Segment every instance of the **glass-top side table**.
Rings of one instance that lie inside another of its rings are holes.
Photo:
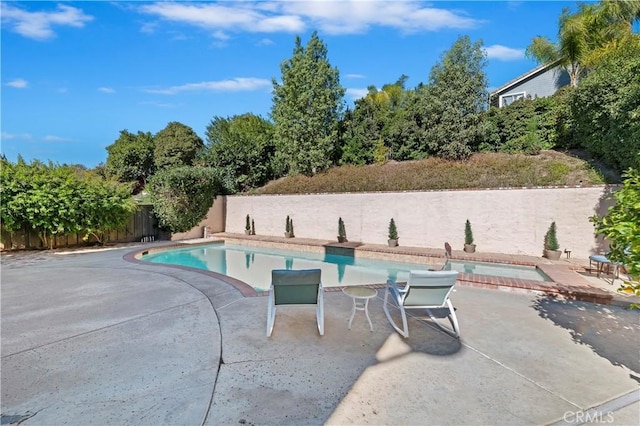
[[[351,314],[348,324],[348,328],[351,329],[351,325],[357,310],[364,311],[366,317],[369,323],[371,332],[373,329],[372,323],[368,311],[368,304],[370,299],[374,298],[377,294],[377,290],[368,287],[358,286],[349,286],[342,289],[343,293],[352,298],[353,302]]]

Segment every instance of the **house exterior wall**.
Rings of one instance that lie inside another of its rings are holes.
[[[503,89],[495,92],[492,97],[492,106],[504,106],[500,101],[500,97],[502,96],[525,92],[526,96],[531,98],[540,97],[547,97],[552,95],[560,88],[570,84],[570,78],[567,72],[559,67],[552,69],[547,69],[530,77]]]
[[[614,188],[606,186],[584,188],[556,188],[379,193],[244,196],[228,196],[226,202],[226,232],[243,233],[247,213],[255,220],[256,235],[283,236],[287,214],[293,219],[296,237],[335,240],[338,232],[338,218],[343,217],[348,240],[376,244],[386,244],[389,219],[393,217],[398,227],[399,245],[441,248],[448,241],[456,251],[463,249],[465,220],[470,219],[477,251],[542,256],[544,235],[552,221],[556,221],[561,249],[572,250],[572,257],[587,259],[589,255],[606,248],[603,242],[595,238],[593,225],[588,218],[595,214],[605,214],[612,202],[609,196]]]

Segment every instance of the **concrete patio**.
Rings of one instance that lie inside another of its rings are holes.
[[[518,289],[503,291],[459,286],[452,297],[460,323],[462,338],[454,339],[425,322],[411,319],[409,340],[397,336],[382,312],[382,289],[369,305],[374,329],[372,333],[361,311],[357,313],[351,330],[346,329],[352,300],[337,290],[325,294],[325,337],[317,334],[314,309],[292,308],[278,312],[272,337],[266,338],[266,297],[246,297],[233,286],[203,273],[158,265],[124,262],[123,255],[162,242],[115,249],[2,255],[2,404],[2,424],[45,425],[72,424],[165,425],[315,425],[374,424],[379,425],[484,424],[579,424],[588,421],[622,425],[640,425],[640,311],[568,300]]]

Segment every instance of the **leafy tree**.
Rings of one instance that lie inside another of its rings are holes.
[[[620,171],[632,167],[639,168],[640,162],[636,154],[640,151],[640,84],[640,35],[629,38],[617,48],[612,50],[600,60],[599,64],[585,77],[578,88],[571,93],[568,104],[571,112],[573,136],[575,140],[588,150],[594,158],[602,158],[606,163]]]
[[[625,172],[622,188],[613,194],[617,203],[610,208],[606,215],[602,217],[593,216],[591,220],[595,225],[596,233],[605,237],[610,242],[610,251],[607,257],[613,262],[619,262],[625,265],[632,280],[623,285],[623,290],[633,292],[640,296],[640,170],[631,168]]]
[[[157,169],[172,167],[187,166],[191,166],[198,153],[204,146],[202,139],[189,127],[179,122],[170,122],[166,127],[155,135],[154,163]]]
[[[564,98],[560,96],[518,100],[502,108],[493,107],[486,113],[486,120],[491,123],[494,135],[485,135],[484,140],[479,148],[484,151],[500,151],[514,153],[536,154],[542,149],[551,149],[559,143],[560,135],[560,106]]]
[[[582,4],[577,12],[572,14],[568,8],[564,8],[559,19],[557,44],[552,42],[547,38],[538,36],[534,38],[526,51],[526,56],[543,64],[553,64],[565,70],[569,74],[572,87],[576,87],[589,68],[595,64],[609,51],[619,45],[620,41],[633,34],[632,23],[640,17],[640,0],[604,0],[597,4]]]
[[[112,181],[108,181],[93,173],[68,166],[48,165],[38,161],[27,164],[20,157],[15,165],[5,160],[1,162],[1,189],[2,203],[0,207],[3,228],[10,232],[19,229],[32,229],[37,233],[44,246],[53,248],[54,237],[76,233],[84,233],[93,235],[101,242],[106,242],[104,236],[110,231],[124,226],[135,208],[128,186]]]
[[[110,232],[122,228],[127,222],[136,209],[136,204],[131,196],[131,192],[127,185],[123,185],[115,181],[104,179],[97,175],[86,172],[82,178],[82,194],[78,208],[80,227],[80,232],[85,234],[85,241],[91,235],[101,244],[107,243]]]
[[[334,160],[338,135],[338,125],[343,106],[342,100],[345,90],[339,83],[339,73],[337,68],[332,68],[327,58],[327,49],[315,31],[304,49],[300,37],[296,37],[292,58],[283,62],[280,66],[282,74],[282,84],[277,83],[273,78],[273,103],[271,115],[275,126],[275,138],[277,160],[282,171],[290,174],[301,173],[312,175],[329,167]]]
[[[154,171],[154,139],[150,132],[145,133],[140,131],[136,134],[132,134],[126,130],[122,130],[118,139],[106,148],[108,155],[106,165],[106,169],[109,174],[114,176],[121,182],[126,182],[137,181],[142,188],[147,179]]]
[[[206,215],[216,197],[224,192],[219,171],[212,168],[183,166],[160,170],[149,179],[148,187],[154,211],[162,228],[172,232],[186,232],[198,224]]]
[[[207,144],[200,160],[207,165],[225,170],[231,183],[230,191],[246,191],[266,184],[274,175],[272,163],[275,151],[273,140],[273,124],[258,116],[251,114],[244,114],[230,118],[214,117],[206,128],[206,134]]]
[[[421,115],[420,119],[425,121],[419,125],[424,129],[423,142],[420,148],[423,152],[434,154],[449,159],[466,159],[480,143],[483,135],[483,115],[487,98],[487,79],[484,70],[486,63],[486,54],[480,40],[472,44],[469,36],[462,36],[456,40],[449,51],[445,52],[438,63],[432,67],[429,78],[429,85],[419,89],[419,102],[417,106]]]
[[[405,89],[404,85],[408,77],[403,74],[396,83],[384,85],[381,90],[377,90],[374,86],[370,86],[368,94],[364,97],[357,100],[353,111],[347,111],[344,121],[342,163],[362,165],[385,161],[389,155],[398,118],[401,117],[408,93]]]

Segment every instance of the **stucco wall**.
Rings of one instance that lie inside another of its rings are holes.
[[[398,228],[400,245],[442,248],[446,241],[455,249],[462,250],[464,242],[464,225],[467,218],[471,221],[477,251],[541,256],[544,236],[551,222],[556,221],[561,249],[572,250],[572,257],[585,258],[603,248],[603,243],[594,237],[594,228],[588,218],[595,214],[604,214],[612,202],[609,196],[613,188],[602,186],[583,188],[556,188],[446,191],[383,193],[290,195],[258,196],[229,196],[226,200],[226,232],[243,233],[247,213],[255,222],[256,234],[283,236],[287,214],[293,219],[296,237],[336,240],[338,217],[344,218],[348,241],[386,244],[389,219],[394,217]]]
[[[205,218],[198,225],[187,232],[181,233],[173,233],[170,238],[172,241],[197,238],[202,238],[204,235],[204,228],[208,226],[212,233],[219,232],[223,232],[225,229],[226,201],[225,197],[219,196],[214,201]]]

